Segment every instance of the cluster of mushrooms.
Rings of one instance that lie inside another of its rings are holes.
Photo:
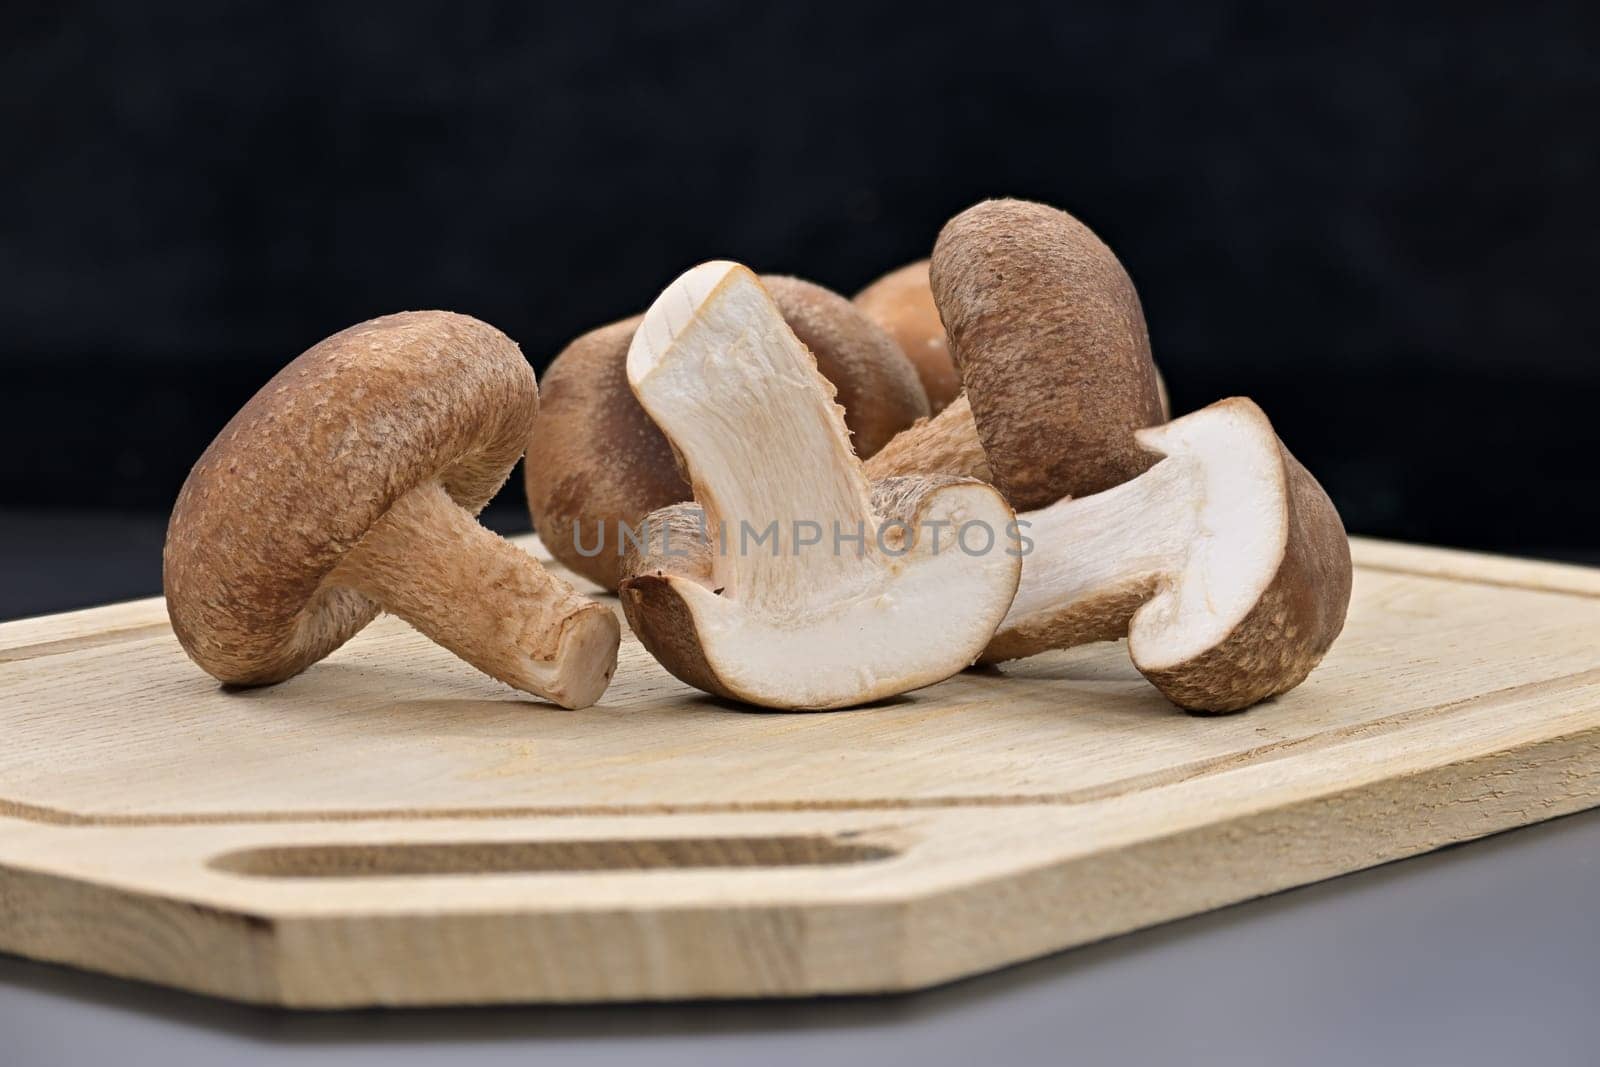
[[[324,340],[283,369],[229,422],[189,474],[172,514],[165,551],[165,593],[174,630],[191,659],[225,684],[282,682],[329,654],[385,610],[499,681],[571,709],[596,703],[614,674],[621,632],[616,614],[475,521],[526,451],[526,492],[538,533],[557,562],[611,592],[643,646],[678,679],[714,695],[773,708],[841,708],[928,686],[969,667],[1125,636],[1134,666],[1175,705],[1206,713],[1238,710],[1299,685],[1342,630],[1352,584],[1348,539],[1328,495],[1284,447],[1258,405],[1237,397],[1170,420],[1136,290],[1111,250],[1071,215],[1040,204],[998,199],[972,206],[942,228],[929,261],[894,271],[851,301],[811,283],[712,261],[684,273],[641,315],[580,336],[548,368],[542,409],[533,371],[513,341],[481,321],[448,312],[408,312],[367,321]]]

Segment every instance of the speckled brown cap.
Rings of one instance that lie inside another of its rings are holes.
[[[691,497],[691,488],[680,472],[670,444],[634,397],[626,379],[626,353],[641,317],[636,316],[586,333],[571,343],[544,373],[541,411],[534,423],[524,475],[527,498],[537,532],[556,560],[606,589],[615,589],[619,557],[612,543],[619,523],[634,525],[647,513]]]
[[[1019,511],[1039,508],[1064,497],[1097,493],[1140,474],[1152,461],[1133,444],[1133,431],[1163,421],[1156,376],[1138,293],[1115,255],[1095,234],[1071,215],[1046,205],[1015,200],[991,200],[975,205],[948,221],[936,241],[930,271],[932,290],[948,334],[996,486]]]

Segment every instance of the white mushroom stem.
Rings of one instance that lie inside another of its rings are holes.
[[[1068,500],[1019,516],[1019,526],[1034,545],[1024,558],[1023,575],[1017,595],[1002,626],[1011,627],[1042,612],[1055,612],[1070,604],[1098,601],[1120,589],[1152,590],[1182,571],[1190,545],[1198,533],[1199,512],[1190,486],[1194,476],[1191,461],[1168,458],[1131,482],[1088,497]],[[1107,625],[1126,627],[1131,608],[1121,620],[1106,619]]]
[[[751,609],[806,613],[870,587],[885,560],[874,547],[877,525],[866,480],[848,444],[841,411],[830,399],[834,392],[784,322],[759,300],[708,300],[713,290],[730,276],[729,264],[712,262],[687,272],[664,300],[645,319],[630,351],[627,370],[645,407],[690,464],[696,499],[705,510],[708,535],[717,545],[711,568],[716,586]]]
[[[605,689],[615,665],[621,627],[609,608],[585,598],[523,551],[484,528],[434,481],[406,492],[345,557],[326,582],[328,586],[354,589],[480,670],[519,689],[571,708],[592,705]]]

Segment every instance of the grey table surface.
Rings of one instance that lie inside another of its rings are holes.
[[[299,1014],[239,1006],[0,955],[0,1067],[71,1064],[467,1064],[555,1062],[688,1064],[944,1063],[1600,1064],[1600,810],[1566,818],[1166,925],[920,994],[893,998]],[[160,522],[149,518],[80,518],[0,514],[0,619],[154,593],[159,585]]]

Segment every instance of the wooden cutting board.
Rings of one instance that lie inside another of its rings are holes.
[[[1132,668],[1118,643],[982,670],[868,709],[799,715],[747,710],[705,698],[671,679],[629,638],[604,704],[577,713],[531,702],[469,669],[392,619],[382,619],[324,663],[276,688],[226,692],[183,657],[158,599],[0,625],[0,950],[243,1000],[300,1006],[767,996],[917,989],[1095,939],[1600,804],[1600,571],[1358,541],[1355,597],[1345,635],[1310,681],[1284,698],[1231,718],[1188,717],[1163,701]]]

